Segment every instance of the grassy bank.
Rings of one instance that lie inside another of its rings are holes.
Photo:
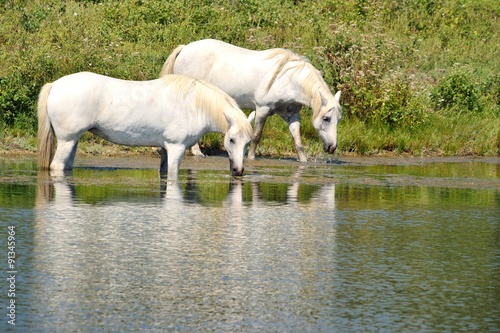
[[[500,4],[497,0],[420,1],[410,0],[284,1],[272,0],[250,1],[208,0],[180,1],[3,1],[0,8],[0,152],[15,149],[36,151],[36,103],[38,92],[43,84],[68,74],[86,70],[125,79],[140,80],[156,78],[166,57],[178,45],[204,38],[215,38],[252,49],[285,47],[307,57],[321,71],[332,90],[342,90],[343,119],[339,125],[339,152],[344,153],[371,154],[385,152],[421,154],[498,156],[500,152],[500,22]],[[273,116],[267,123],[260,148],[261,155],[296,156],[285,122]],[[114,147],[88,134],[80,146],[80,151],[95,154],[114,154],[120,150],[147,154],[150,150]],[[310,109],[302,112],[302,135],[308,153],[313,157],[322,154],[321,145],[311,123]],[[203,145],[207,150],[221,148],[221,136],[211,134],[204,138]]]

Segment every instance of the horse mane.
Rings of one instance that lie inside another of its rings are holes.
[[[176,87],[183,98],[190,92],[194,92],[195,104],[196,109],[203,116],[210,118],[222,131],[227,132],[229,125],[225,115],[235,120],[238,126],[241,128],[251,137],[253,130],[250,123],[233,98],[219,88],[207,81],[195,79],[187,76],[170,74],[172,75],[166,75],[160,78],[164,85],[172,85]]]
[[[300,73],[301,70],[307,67],[309,69],[309,73],[302,83],[302,86],[304,90],[306,101],[311,101],[309,105],[313,111],[313,120],[318,116],[322,105],[322,100],[320,90],[329,91],[328,87],[319,73],[309,61],[309,60],[288,50],[277,48],[279,49],[273,49],[266,59],[279,58],[272,77],[265,91],[267,94],[275,81],[283,70],[285,66],[291,62],[295,62],[295,64],[290,66],[282,75],[289,71],[294,70],[290,75],[290,80]]]

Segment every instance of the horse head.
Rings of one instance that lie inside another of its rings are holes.
[[[224,146],[228,154],[230,166],[230,170],[233,176],[242,176],[244,169],[244,155],[245,155],[247,146],[251,140],[252,130],[249,119],[233,114],[224,113],[224,114],[229,125],[228,129],[225,134],[224,141]],[[244,114],[240,111],[243,116]]]
[[[322,141],[324,151],[333,154],[337,147],[337,126],[338,122],[341,118],[341,107],[339,102],[341,93],[339,90],[333,98],[326,98],[320,91],[321,101],[322,101],[320,111],[313,121],[313,125]]]

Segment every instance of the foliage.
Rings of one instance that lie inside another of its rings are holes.
[[[36,131],[36,103],[38,93],[43,84],[68,74],[80,71],[91,71],[124,79],[143,80],[156,78],[164,61],[177,45],[204,38],[215,38],[252,49],[283,47],[305,56],[322,72],[332,91],[342,90],[342,101],[345,122],[363,124],[372,132],[382,131],[387,134],[384,142],[375,143],[367,142],[364,132],[343,148],[349,151],[361,140],[366,146],[365,152],[399,149],[415,153],[426,143],[400,139],[390,143],[392,137],[409,133],[415,137],[437,122],[445,114],[452,117],[459,114],[478,116],[495,135],[495,140],[488,136],[482,144],[495,146],[500,124],[500,85],[499,80],[500,6],[497,0],[422,0],[348,0],[344,1],[320,0],[315,2],[282,0],[185,0],[171,1],[117,0],[43,1],[10,0],[2,2],[0,9],[0,128],[31,135]],[[281,119],[272,119],[264,134],[272,139],[260,151],[272,153],[294,153],[286,125]],[[302,127],[305,141],[312,147],[319,146],[318,139],[310,123],[310,113],[304,110]],[[222,145],[217,135],[205,138],[206,147],[216,149]],[[445,138],[434,144],[443,147]]]
[[[459,74],[454,74],[444,79],[441,83],[437,85],[435,90],[432,94],[432,99],[438,108],[445,109],[456,107],[460,110],[479,112],[483,109],[479,99],[479,90],[476,84],[473,83],[468,76],[463,73],[457,73]]]

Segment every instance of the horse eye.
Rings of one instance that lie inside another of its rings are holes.
[[[234,144],[235,142],[236,141],[232,138],[230,138],[229,141],[231,144]]]
[[[323,121],[326,122],[330,122],[331,121],[331,117],[323,117]]]

